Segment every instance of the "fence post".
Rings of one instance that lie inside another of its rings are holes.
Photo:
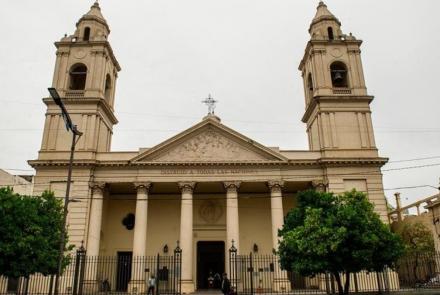
[[[177,245],[175,249],[174,250],[174,263],[175,261],[174,268],[175,284],[174,288],[174,292],[179,295],[181,294],[181,288],[180,290],[181,282],[181,256],[182,250],[179,245],[179,241],[177,241]]]
[[[85,249],[82,244],[81,248],[80,259],[80,269],[79,282],[78,295],[82,295],[83,291],[84,275],[85,275],[86,267],[86,258],[87,260],[86,253],[86,249]],[[82,243],[83,245],[83,242]]]
[[[389,293],[390,291],[390,285],[388,273],[388,268],[385,268],[383,272],[382,273],[383,278],[384,282],[384,288],[386,293]]]
[[[52,295],[53,291],[53,285],[54,275],[51,275],[50,278],[49,286],[49,290],[48,295]]]
[[[235,292],[238,292],[237,285],[236,261],[237,251],[236,247],[234,245],[234,241],[232,241],[232,245],[229,250],[229,272],[231,284],[231,287],[235,289]]]
[[[28,291],[29,283],[30,278],[29,275],[26,277],[25,278],[25,282],[26,280],[24,295],[28,295]]]
[[[250,265],[249,263],[250,266],[249,268],[250,276],[250,294],[253,295],[254,293],[254,288],[253,271],[254,273],[253,266],[253,260],[252,262],[253,258],[252,253],[251,251],[249,256],[250,260],[249,258]]]
[[[82,243],[80,248],[76,251],[75,264],[74,276],[73,289],[73,295],[77,295],[78,293],[78,287],[79,279],[81,271],[82,263],[82,256],[85,251],[85,250]]]
[[[160,277],[159,272],[160,264],[159,259],[160,261],[160,255],[159,252],[157,255],[157,259],[156,264],[157,262],[156,271],[156,289],[155,291],[156,295],[159,295],[159,287]]]
[[[381,294],[382,294],[382,283],[380,277],[379,272],[376,271],[376,275],[378,288],[378,293]]]
[[[335,294],[336,292],[334,277],[334,275],[332,274],[330,274],[331,286],[331,290],[332,294]]]
[[[354,283],[355,293],[358,293],[359,292],[358,283],[357,273],[358,274],[356,271],[354,274],[353,272],[353,277],[354,281],[353,279]]]
[[[330,284],[329,279],[329,274],[326,272],[324,275],[325,280],[325,284],[326,292],[327,294],[331,294]]]

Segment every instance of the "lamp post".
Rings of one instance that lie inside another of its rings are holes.
[[[54,294],[57,295],[59,291],[59,280],[61,273],[62,266],[62,262],[64,254],[65,243],[64,242],[66,234],[66,221],[68,209],[72,172],[73,161],[76,143],[77,143],[77,138],[79,139],[82,134],[77,128],[77,126],[73,124],[69,114],[66,109],[56,89],[54,88],[48,88],[49,93],[56,104],[60,107],[62,116],[66,126],[67,131],[71,131],[73,135],[72,140],[68,170],[67,183],[66,192],[64,200],[63,220],[60,238],[59,251],[59,255],[57,263],[57,271],[55,281],[55,287]]]

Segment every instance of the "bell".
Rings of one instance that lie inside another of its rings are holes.
[[[333,81],[336,82],[342,82],[343,80],[343,76],[341,72],[336,72],[334,76],[334,77]]]

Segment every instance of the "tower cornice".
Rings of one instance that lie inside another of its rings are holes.
[[[78,25],[83,21],[88,20],[92,20],[97,22],[105,26],[108,31],[110,32],[110,29],[107,23],[104,19],[102,19],[99,17],[92,15],[84,15],[76,24],[76,26],[80,26]]]
[[[325,102],[345,103],[349,102],[362,103],[367,103],[368,105],[373,101],[374,97],[375,96],[317,96],[312,99],[306,110],[304,116],[303,114],[302,121],[303,123],[307,123],[310,117],[313,113],[316,108],[320,103]]]
[[[325,50],[327,49],[323,48],[328,46],[330,41],[326,40],[312,39],[313,40],[309,40],[305,49],[303,57],[298,67],[298,68],[301,72],[304,67],[305,63],[305,62],[310,54],[314,53],[314,46],[323,46],[323,47],[322,49],[317,49],[326,51]],[[332,40],[331,44],[334,45],[345,45],[348,47],[351,45],[356,45],[354,46],[360,47],[364,41],[356,39],[345,40],[339,39],[341,40]]]
[[[101,108],[106,115],[108,117],[112,124],[116,124],[119,122],[118,121],[113,111],[105,100],[101,98],[87,98],[75,99],[63,98],[63,100],[66,105],[73,104],[91,104],[96,105]],[[43,102],[48,106],[56,103],[50,98],[43,98]]]
[[[114,64],[118,72],[121,71],[121,67],[115,56],[112,48],[109,42],[105,40],[106,41],[78,41],[74,42],[70,41],[58,41],[54,43],[56,48],[59,50],[57,51],[65,52],[61,49],[66,47],[70,48],[81,47],[87,46],[88,47],[93,47],[98,45],[102,46],[108,50],[108,53]]]

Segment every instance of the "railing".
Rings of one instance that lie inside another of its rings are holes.
[[[324,273],[313,276],[302,276],[296,273],[282,270],[280,266],[279,259],[276,255],[260,255],[251,253],[247,255],[237,255],[236,250],[229,250],[229,271],[232,289],[239,295],[251,295],[260,293],[269,294],[338,294],[338,285],[334,276],[329,273]],[[363,271],[350,274],[350,293],[391,292],[406,290],[411,291],[436,290],[440,291],[440,273],[438,269],[440,265],[440,254],[428,253],[416,255],[408,255],[400,259],[394,270],[386,269],[380,272],[373,272]],[[346,280],[342,279],[343,285]],[[339,274],[344,278],[344,274]]]
[[[65,97],[68,98],[84,98],[85,92],[85,90],[67,90],[65,94]]]
[[[120,252],[118,256],[86,256],[84,251],[79,251],[71,257],[71,261],[60,277],[58,295],[114,294],[129,293],[147,294],[149,285],[149,280],[153,275],[156,280],[156,287],[153,295],[181,295],[181,248],[176,248],[173,254],[169,255],[141,256],[131,256],[131,252]],[[55,276],[45,276],[41,274],[34,274],[29,279],[23,278],[16,279],[0,277],[0,294],[11,294],[50,295],[54,294]]]
[[[333,94],[351,94],[351,89],[349,88],[333,88]]]

